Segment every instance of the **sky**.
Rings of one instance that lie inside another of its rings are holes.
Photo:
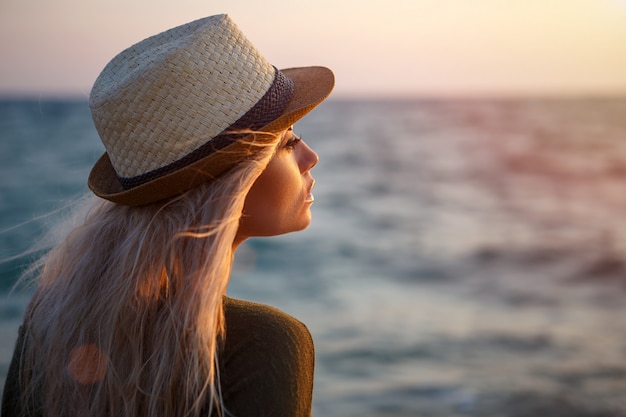
[[[119,51],[153,34],[198,18],[226,12],[270,62],[280,68],[310,65],[326,65],[335,71],[337,83],[334,95],[342,97],[519,96],[582,96],[626,95],[626,0],[264,0],[52,0],[0,0],[0,95],[63,96],[87,97],[92,84],[102,68]]]

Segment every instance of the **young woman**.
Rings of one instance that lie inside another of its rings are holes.
[[[301,322],[271,307],[227,298],[226,290],[236,247],[251,236],[270,236],[307,228],[311,218],[313,179],[310,172],[318,157],[293,131],[292,125],[326,98],[334,86],[333,72],[321,66],[279,71],[268,63],[225,14],[195,21],[148,38],[120,53],[106,66],[94,84],[89,100],[93,119],[106,151],[91,171],[88,185],[97,197],[88,198],[84,209],[74,216],[73,226],[34,268],[38,287],[27,310],[5,387],[1,415],[20,416],[310,416],[314,357],[311,335]]]

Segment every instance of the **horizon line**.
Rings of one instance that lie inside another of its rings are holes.
[[[432,92],[389,93],[375,92],[335,92],[326,101],[444,101],[465,100],[469,101],[492,100],[496,101],[519,100],[587,100],[626,99],[626,91],[614,91],[610,92],[604,91],[538,92],[533,91],[483,92]],[[38,93],[30,91],[0,91],[0,101],[81,101],[88,102],[89,96],[81,93],[73,92],[46,92]]]

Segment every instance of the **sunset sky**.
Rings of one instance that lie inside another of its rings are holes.
[[[171,27],[205,16],[226,12],[269,60],[278,67],[324,65],[331,67],[337,75],[336,96],[359,96],[576,95],[626,95],[626,0],[327,0],[305,1],[267,0],[169,0],[0,0],[0,94],[59,95],[86,96],[99,71],[117,52],[146,37]]]

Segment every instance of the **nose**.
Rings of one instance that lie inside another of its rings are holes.
[[[303,173],[308,171],[312,169],[319,161],[319,157],[316,152],[311,149],[303,140],[298,148],[299,152],[298,159],[298,164],[301,172]]]

